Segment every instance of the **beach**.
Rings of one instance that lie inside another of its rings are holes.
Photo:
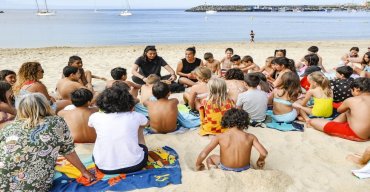
[[[195,162],[199,153],[210,141],[211,137],[202,137],[198,135],[198,130],[190,131],[183,134],[173,135],[149,135],[145,137],[147,145],[150,149],[161,146],[168,146],[176,150],[179,155],[182,172],[182,185],[171,185],[164,188],[149,188],[141,191],[269,191],[286,191],[290,192],[303,191],[346,191],[367,192],[370,188],[370,180],[360,180],[351,174],[351,169],[357,169],[357,166],[346,160],[347,155],[353,153],[362,153],[370,144],[369,142],[355,142],[329,136],[321,132],[308,128],[303,132],[281,132],[270,129],[249,127],[248,132],[254,134],[269,152],[264,170],[250,170],[240,173],[229,172],[218,170],[195,172]],[[78,55],[83,59],[84,69],[91,70],[94,75],[101,76],[111,79],[110,74],[111,69],[118,66],[126,68],[131,81],[131,68],[137,57],[143,54],[144,45],[131,45],[129,46],[76,47],[53,47],[26,49],[0,49],[0,63],[1,69],[10,69],[17,72],[21,64],[28,61],[36,61],[40,62],[45,72],[43,81],[50,93],[54,91],[57,80],[62,76],[62,68],[67,65],[69,56]],[[322,57],[325,68],[329,70],[338,65],[341,56],[349,51],[351,47],[355,46],[359,47],[361,57],[370,45],[370,40],[345,40],[333,41],[271,42],[258,42],[254,44],[248,44],[240,42],[220,43],[170,44],[160,44],[156,45],[159,56],[163,57],[175,70],[178,61],[184,57],[185,48],[195,46],[197,50],[196,57],[203,59],[204,52],[212,52],[216,59],[221,60],[227,47],[232,47],[235,54],[242,56],[251,55],[258,66],[264,65],[266,58],[273,55],[275,49],[286,49],[288,58],[296,60],[302,58],[307,52],[308,47],[315,45],[319,47],[319,53]],[[104,89],[104,81],[94,79],[93,84],[97,91]],[[252,154],[252,164],[254,166],[259,154],[253,149]],[[77,148],[79,153],[88,153],[88,147],[81,146]],[[171,95],[183,102],[181,93]],[[166,70],[162,69],[162,74],[166,74]],[[218,147],[213,153],[219,153]]]

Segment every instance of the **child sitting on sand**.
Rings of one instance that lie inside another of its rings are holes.
[[[204,62],[203,66],[204,66],[210,69],[211,70],[213,75],[218,75],[216,76],[221,77],[221,70],[220,63],[221,65],[220,61],[214,59],[213,54],[209,52],[208,52],[204,54],[204,60],[207,62]]]
[[[267,58],[266,57],[265,65],[261,67],[259,71],[266,75],[267,76],[272,76],[272,75],[274,72],[274,68],[272,66],[272,60],[276,57],[271,56]]]
[[[77,67],[67,66],[63,68],[63,75],[64,77],[57,82],[56,86],[56,90],[61,99],[67,100],[71,100],[70,96],[72,92],[80,88],[87,88],[78,82],[78,79],[79,81],[81,75],[80,71]]]
[[[267,93],[256,88],[259,85],[260,81],[259,76],[254,73],[250,73],[248,74],[247,74],[245,79],[248,89],[246,92],[239,94],[236,105],[238,109],[242,109],[248,113],[251,121],[252,126],[256,126],[260,123],[264,121],[266,117],[267,106],[268,102],[268,97]]]
[[[295,102],[292,106],[299,109],[299,113],[303,119],[299,119],[308,122],[309,118],[308,115],[312,115],[318,117],[330,117],[333,112],[333,100],[332,91],[330,87],[330,81],[325,77],[323,73],[317,71],[312,73],[308,76],[308,80],[310,84],[310,88],[307,92],[303,100]],[[314,104],[312,108],[305,105],[309,102],[312,96]]]
[[[293,108],[292,104],[296,101],[301,92],[300,81],[298,75],[292,72],[288,72],[283,74],[281,78],[281,84],[276,87],[273,91],[269,98],[269,104],[273,104],[273,111],[272,118],[277,122],[291,122],[296,119],[298,115],[297,111]]]
[[[142,85],[139,85],[130,81],[127,81],[127,72],[125,68],[120,67],[116,67],[111,70],[111,75],[113,79],[114,80],[108,80],[106,83],[106,87],[111,87],[114,82],[121,81],[125,83],[130,87],[130,91],[131,95],[133,95],[136,99],[138,95],[138,91],[140,90],[141,86]]]
[[[150,74],[146,79],[147,79],[145,84],[141,86],[140,103],[143,103],[153,97],[152,90],[153,85],[158,82],[160,82],[160,77],[154,74]]]
[[[227,129],[227,131],[212,138],[211,142],[209,143],[199,155],[196,162],[196,170],[199,171],[205,169],[203,162],[207,157],[206,164],[208,169],[213,168],[211,167],[219,168],[226,171],[230,171],[239,172],[247,170],[251,167],[250,163],[251,159],[251,151],[253,146],[261,154],[256,162],[257,168],[262,169],[265,164],[265,159],[268,153],[262,144],[258,141],[257,137],[252,134],[247,133],[242,130],[244,129],[248,129],[249,121],[248,113],[242,110],[233,108],[226,112],[222,118],[222,126]],[[207,158],[210,152],[219,145],[220,147],[220,155],[212,155]]]
[[[232,48],[227,48],[225,51],[225,57],[220,61],[221,63],[221,76],[223,77],[227,71],[228,70],[232,68],[233,63],[231,62],[231,58],[234,52]]]
[[[332,121],[324,119],[313,119],[309,121],[313,128],[331,135],[339,137],[346,139],[357,141],[367,141],[370,137],[370,123],[369,119],[370,113],[370,78],[358,78],[351,84],[352,94],[355,97],[347,98],[337,110],[341,114],[336,118]]]
[[[248,90],[247,86],[244,80],[244,74],[240,69],[236,68],[232,68],[226,72],[225,76],[227,87],[228,97],[234,101],[236,103],[239,94],[240,94]]]
[[[176,98],[169,99],[170,93],[170,88],[168,84],[162,82],[158,82],[153,85],[152,92],[155,97],[156,97],[157,101],[152,101],[148,100],[144,102],[144,106],[148,107],[148,111],[150,122],[150,126],[155,132],[160,133],[167,133],[175,131],[177,128],[177,120],[178,110],[177,106],[179,102]]]
[[[183,94],[184,102],[188,104],[189,104],[190,109],[199,111],[198,110],[201,105],[201,101],[208,96],[209,91],[207,87],[207,83],[212,76],[212,74],[211,70],[205,67],[199,66],[201,67],[197,67],[194,71],[194,73],[198,81],[196,84],[191,87],[189,92],[187,91]]]
[[[201,125],[199,134],[203,136],[204,135],[223,133],[226,129],[221,126],[221,119],[224,113],[235,105],[233,101],[228,98],[227,92],[227,88],[225,80],[218,78],[212,78],[207,84],[209,92],[208,98],[202,101],[202,106],[199,111],[200,115]]]
[[[334,80],[330,80],[330,84],[333,91],[333,100],[335,108],[338,108],[343,101],[348,98],[353,96],[352,95],[350,86],[354,79],[350,76],[353,74],[353,70],[351,67],[347,66],[343,66],[336,68],[336,79]]]
[[[94,143],[96,139],[96,134],[95,130],[88,126],[88,122],[90,115],[98,111],[98,109],[90,107],[93,98],[93,94],[89,89],[81,88],[74,91],[70,94],[70,98],[75,108],[70,110],[62,110],[58,112],[58,116],[63,117],[67,124],[70,130],[73,139],[75,143]]]
[[[260,69],[258,65],[254,63],[253,58],[251,56],[247,55],[248,56],[244,56],[241,61],[242,63],[245,67],[241,69],[244,73],[253,72],[258,72]]]
[[[232,68],[237,68],[242,70],[243,69],[246,67],[243,63],[242,65],[241,57],[238,55],[233,55],[230,60],[233,64],[232,63]]]
[[[5,81],[9,83],[9,84],[13,86],[16,82],[17,78],[16,80],[16,73],[14,71],[10,70],[1,70],[0,73],[0,81]]]

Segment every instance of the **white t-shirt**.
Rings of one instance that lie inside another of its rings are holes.
[[[146,125],[148,121],[146,117],[140,113],[134,112],[108,113],[99,112],[92,114],[89,118],[88,125],[95,128],[97,136],[93,152],[95,164],[100,168],[104,170],[115,170],[130,167],[139,164],[144,158],[144,150],[139,146],[138,137],[138,130],[141,125]]]
[[[243,107],[241,108],[247,112],[248,112],[250,119],[254,121],[264,121],[266,117],[267,106],[268,102],[268,97],[267,93],[258,89],[251,89],[238,95],[238,97],[236,105],[238,107]]]

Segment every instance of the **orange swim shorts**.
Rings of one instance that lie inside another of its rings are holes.
[[[340,137],[346,139],[356,141],[367,141],[357,136],[350,127],[348,123],[349,122],[343,122],[345,123],[331,121],[325,125],[323,131],[328,134],[334,136]]]

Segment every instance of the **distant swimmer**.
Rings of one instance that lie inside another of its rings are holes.
[[[254,34],[253,30],[251,30],[250,35],[250,41],[251,43],[256,41],[254,41],[255,32]]]

